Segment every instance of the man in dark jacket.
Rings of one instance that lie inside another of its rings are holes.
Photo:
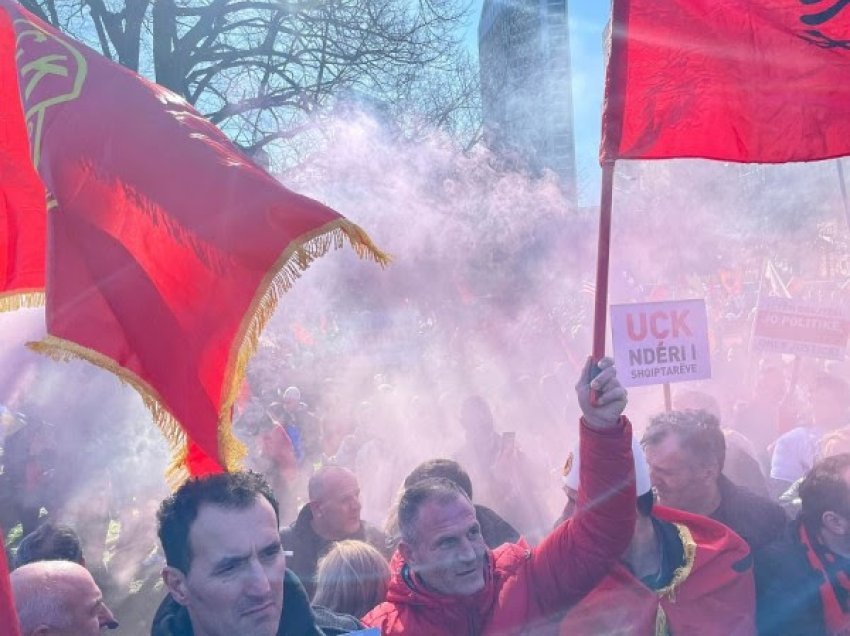
[[[322,633],[315,627],[315,619],[308,599],[305,590],[296,577],[290,570],[285,570],[283,587],[286,609],[286,621],[280,621],[276,634],[280,636],[315,636]],[[197,634],[193,630],[189,613],[186,607],[178,603],[169,595],[158,609],[153,620],[151,636],[184,636]],[[356,630],[356,622],[351,628]]]
[[[769,543],[781,535],[787,521],[784,511],[777,503],[753,493],[735,484],[722,474],[726,452],[726,442],[716,417],[706,410],[685,410],[662,413],[653,418],[642,439],[651,472],[651,479],[662,505],[709,517],[729,527],[746,541],[753,551]]]
[[[582,488],[579,494],[580,511],[573,520],[564,522],[534,550],[523,544],[505,544],[491,551],[485,546],[472,503],[462,489],[447,479],[429,479],[418,483],[403,492],[397,509],[402,540],[392,562],[393,574],[386,600],[362,619],[367,625],[380,628],[383,635],[438,636],[509,634],[527,633],[537,625],[550,623],[554,615],[586,595],[607,573],[631,540],[635,519],[635,492],[630,425],[622,415],[626,402],[626,392],[618,382],[610,358],[599,362],[600,374],[591,381],[591,366],[588,362],[576,388],[584,416],[581,421]],[[598,391],[598,399],[591,405],[590,388]]]
[[[782,537],[754,554],[759,633],[764,636],[824,636],[850,633],[850,453],[832,456],[816,463],[801,483],[799,492],[803,508],[799,517],[790,524]]]
[[[337,466],[325,466],[311,477],[308,486],[309,503],[302,508],[295,522],[280,533],[285,550],[293,553],[287,565],[301,579],[311,599],[315,591],[317,562],[336,541],[354,539],[367,542],[387,556],[388,551],[386,537],[381,531],[365,523],[360,517],[361,506],[359,485],[356,476],[348,469]]]
[[[159,534],[167,564],[161,575],[171,595],[161,606],[153,622],[151,634],[158,636],[322,636],[308,603],[295,578],[286,575],[286,561],[279,536],[278,503],[267,483],[260,475],[249,472],[221,474],[189,480],[162,504],[158,513]]]

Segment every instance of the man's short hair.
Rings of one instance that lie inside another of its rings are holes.
[[[824,459],[816,463],[801,482],[799,489],[799,495],[802,503],[801,520],[812,533],[821,529],[823,514],[828,511],[832,511],[850,519],[850,487],[844,479],[844,475],[850,467],[850,453],[842,453]]]
[[[670,435],[675,435],[681,447],[689,452],[699,461],[706,465],[716,464],[720,472],[724,468],[726,449],[726,443],[717,418],[706,410],[689,410],[664,412],[653,417],[642,439],[643,448],[660,443]]]
[[[15,555],[13,567],[18,568],[29,563],[54,560],[69,561],[82,565],[84,563],[81,543],[78,535],[72,528],[66,525],[45,522],[34,531],[24,537],[19,544]]]
[[[398,521],[401,538],[406,544],[414,545],[418,540],[415,526],[420,509],[426,504],[432,501],[440,503],[448,503],[460,498],[470,501],[467,493],[454,482],[444,478],[430,478],[416,483],[403,491],[398,504]]]
[[[471,501],[473,494],[471,480],[468,474],[458,462],[447,459],[433,459],[422,463],[415,468],[404,480],[403,487],[405,489],[409,488],[415,484],[430,478],[443,478],[452,481],[464,491]]]
[[[253,505],[260,494],[272,505],[279,525],[279,507],[278,502],[271,488],[261,475],[251,471],[241,472],[225,473],[189,479],[173,494],[162,502],[157,514],[158,524],[158,533],[168,565],[188,574],[192,559],[191,547],[189,543],[189,533],[202,505],[211,505],[232,509],[246,509]]]

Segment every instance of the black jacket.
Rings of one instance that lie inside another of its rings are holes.
[[[362,625],[356,618],[345,615],[337,614],[323,608],[318,608],[314,614],[304,588],[294,573],[287,569],[284,580],[284,607],[278,631],[278,636],[336,636],[361,629]],[[173,600],[170,593],[161,603],[154,617],[151,629],[151,636],[193,636],[193,631],[187,610]]]
[[[323,538],[316,534],[311,525],[312,517],[312,512],[309,505],[305,505],[301,510],[295,522],[281,531],[281,537],[284,548],[292,552],[292,556],[287,557],[287,565],[298,577],[305,587],[310,598],[314,596],[316,584],[316,573],[318,560],[328,551],[334,542]],[[348,538],[367,542],[389,559],[387,538],[381,531],[361,521],[360,529],[353,535]]]
[[[735,484],[725,476],[721,475],[719,483],[722,504],[708,517],[727,526],[744,539],[749,545],[753,552],[765,546],[781,536],[789,520],[779,504]]]
[[[756,582],[758,631],[761,636],[818,636],[826,634],[823,610],[820,594],[821,574],[809,565],[805,549],[799,539],[799,521],[791,522],[781,537],[754,553],[754,573]]]
[[[475,504],[474,506],[477,519],[480,525],[482,537],[489,548],[494,549],[505,543],[517,543],[520,538],[519,532],[497,513],[491,509],[485,506]]]

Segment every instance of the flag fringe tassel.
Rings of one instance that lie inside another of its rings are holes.
[[[27,290],[25,291],[19,291],[0,294],[0,312],[6,312],[15,311],[24,308],[36,308],[45,306],[45,292],[42,290]]]
[[[256,295],[244,317],[230,353],[223,386],[223,396],[218,417],[219,463],[228,471],[238,470],[248,451],[233,433],[231,412],[244,378],[249,360],[256,350],[262,331],[275,310],[278,302],[313,261],[324,255],[332,249],[339,249],[347,241],[359,257],[372,259],[383,267],[390,262],[389,256],[376,247],[367,234],[358,226],[345,219],[338,219],[300,237],[289,245],[259,286]],[[136,390],[171,448],[172,459],[166,471],[166,479],[174,490],[190,476],[186,467],[188,436],[165,405],[159,394],[145,381],[110,358],[92,349],[52,335],[48,335],[40,341],[26,344],[30,349],[59,361],[82,359],[115,374],[120,381]],[[20,297],[20,306],[35,306],[38,294],[15,294]],[[40,304],[44,304],[44,292]]]
[[[39,341],[27,343],[27,348],[61,362],[67,362],[73,360],[83,360],[112,373],[124,384],[133,388],[141,397],[142,401],[165,438],[172,452],[172,459],[166,471],[166,478],[171,488],[176,488],[187,479],[189,475],[185,463],[187,448],[187,437],[174,416],[165,408],[164,403],[154,389],[137,375],[121,366],[112,359],[92,349],[59,337],[48,335]]]
[[[232,435],[231,413],[244,379],[249,361],[257,349],[261,334],[274,312],[280,299],[292,286],[313,261],[323,256],[332,249],[341,249],[347,241],[359,258],[367,258],[384,267],[391,261],[389,256],[378,248],[363,229],[344,218],[340,218],[300,237],[289,245],[258,287],[257,292],[244,318],[230,352],[223,387],[223,397],[219,414],[219,452],[224,466],[229,470],[239,465],[246,452],[243,445]]]

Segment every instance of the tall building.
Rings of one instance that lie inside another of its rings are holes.
[[[527,167],[537,174],[548,168],[557,174],[570,201],[576,203],[576,169],[574,139],[570,49],[567,0],[484,0],[478,34],[480,68],[485,135],[491,147],[510,162]]]

